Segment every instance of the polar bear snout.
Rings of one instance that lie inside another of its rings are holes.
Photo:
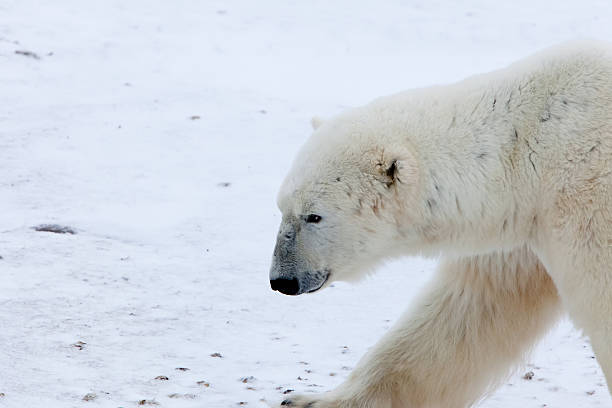
[[[321,272],[318,271],[313,273],[306,273],[299,278],[294,276],[292,277],[287,277],[271,278],[270,283],[272,290],[277,291],[286,295],[299,295],[305,293],[311,293],[317,291],[323,287],[330,277],[329,271]]]
[[[324,287],[330,279],[332,270],[336,270],[330,263],[330,254],[334,246],[333,237],[325,233],[325,228],[321,228],[322,221],[325,217],[315,214],[305,209],[298,216],[286,211],[289,214],[284,214],[278,232],[273,254],[269,277],[271,289],[287,295],[297,295],[314,292]]]
[[[305,293],[310,293],[321,289],[328,280],[330,276],[330,270],[324,268],[321,270],[312,263],[307,260],[310,257],[304,256],[304,251],[296,242],[295,230],[291,227],[281,226],[273,256],[270,272],[270,283],[272,290],[288,295],[299,295]]]
[[[299,294],[300,290],[299,286],[299,282],[297,278],[280,278],[276,279],[271,279],[270,282],[272,290],[280,292],[287,295],[295,295]]]

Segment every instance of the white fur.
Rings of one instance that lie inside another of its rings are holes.
[[[284,219],[315,213],[323,217],[320,223],[303,225],[298,232],[295,256],[312,270],[330,270],[329,281],[359,278],[387,258],[410,254],[445,255],[435,281],[411,309],[360,363],[344,384],[332,392],[318,396],[299,396],[289,399],[292,407],[326,408],[337,407],[466,407],[483,396],[520,358],[564,308],[589,337],[610,386],[612,382],[612,140],[612,48],[605,44],[580,42],[558,46],[493,73],[476,76],[456,84],[410,91],[386,97],[321,123],[301,151],[278,196]]]
[[[323,123],[325,121],[321,117],[315,116],[311,118],[311,125],[313,129],[314,130],[318,129]]]

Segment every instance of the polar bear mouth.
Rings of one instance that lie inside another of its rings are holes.
[[[329,278],[331,274],[329,270],[326,270],[324,273],[324,277],[320,283],[319,282],[318,286],[307,291],[307,293],[311,293],[315,292],[319,290],[325,285]]]

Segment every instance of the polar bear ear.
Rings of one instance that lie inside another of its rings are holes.
[[[313,129],[313,130],[317,130],[324,122],[324,121],[321,117],[317,116],[313,116],[311,120],[311,125]]]
[[[401,182],[400,176],[399,172],[401,164],[396,158],[387,163],[381,163],[380,170],[383,172],[384,182],[387,188],[389,188],[393,185],[398,181]]]
[[[413,184],[416,180],[417,172],[416,163],[413,156],[407,152],[403,152],[403,154],[379,161],[377,165],[380,176],[386,188],[390,188],[404,183]]]

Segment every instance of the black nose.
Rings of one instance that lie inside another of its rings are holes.
[[[279,279],[270,280],[271,288],[276,291],[280,292],[287,295],[294,295],[298,294],[299,290],[299,281],[295,278],[288,279],[286,278],[277,278]]]

